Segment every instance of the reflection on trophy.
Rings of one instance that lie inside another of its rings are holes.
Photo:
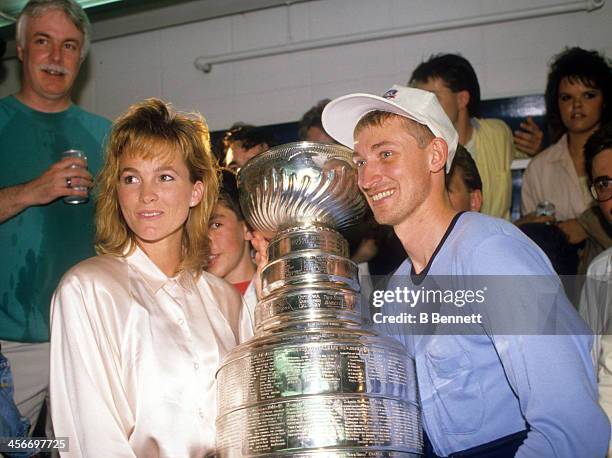
[[[422,436],[414,364],[401,345],[362,327],[357,266],[348,259],[348,244],[337,231],[357,221],[366,208],[356,184],[356,176],[350,150],[342,146],[300,142],[275,147],[249,161],[238,175],[242,209],[249,223],[258,230],[276,234],[269,244],[269,261],[262,271],[263,295],[255,310],[255,337],[232,351],[223,362],[217,374],[218,387],[217,450],[220,457],[395,457],[418,456],[422,450]]]

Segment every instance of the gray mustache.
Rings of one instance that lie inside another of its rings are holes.
[[[72,73],[66,67],[58,65],[50,64],[43,64],[39,66],[39,69],[45,71],[52,71],[63,74],[64,75],[69,75]]]

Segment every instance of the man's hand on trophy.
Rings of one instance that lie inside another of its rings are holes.
[[[264,234],[264,233],[257,230],[252,231],[253,237],[251,240],[251,244],[256,251],[255,260],[257,267],[256,294],[259,301],[262,297],[262,270],[268,262],[268,249],[269,243]]]

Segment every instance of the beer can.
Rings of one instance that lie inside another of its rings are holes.
[[[80,204],[85,203],[89,200],[87,196],[77,196],[71,195],[69,196],[64,196],[63,201],[67,204]],[[69,157],[74,157],[81,158],[87,162],[87,157],[83,151],[74,149],[71,149],[66,151],[62,152],[62,159]],[[87,190],[87,187],[73,186],[73,189],[80,190]],[[72,168],[75,168],[79,166],[73,165]]]

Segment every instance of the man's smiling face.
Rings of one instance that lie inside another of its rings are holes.
[[[22,47],[18,45],[18,56],[23,64],[23,84],[22,91],[30,99],[47,101],[62,100],[70,97],[70,93],[79,69],[81,61],[81,51],[84,40],[83,35],[64,12],[58,9],[50,9],[40,16],[27,18],[24,43]]]
[[[358,169],[358,183],[370,206],[378,223],[395,226],[406,220],[423,204],[430,192],[429,170],[426,151],[418,145],[417,139],[408,132],[405,120],[400,116],[392,116],[380,125],[370,125],[361,129],[356,133],[354,161]]]

